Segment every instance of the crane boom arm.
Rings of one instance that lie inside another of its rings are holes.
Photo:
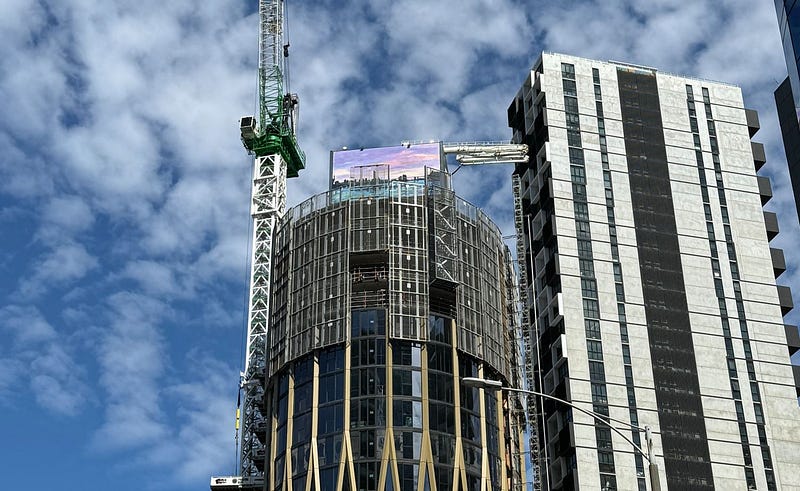
[[[463,165],[495,164],[518,163],[528,162],[528,146],[523,144],[513,144],[501,142],[472,142],[470,143],[443,143],[442,146],[444,154],[454,154],[457,162]]]

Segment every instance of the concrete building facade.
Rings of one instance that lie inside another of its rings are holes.
[[[750,140],[758,126],[756,113],[745,109],[739,87],[667,74],[651,68],[544,52],[507,110],[514,142],[530,145],[530,163],[515,168],[521,262],[524,266],[522,285],[528,380],[532,388],[563,398],[585,409],[637,427],[651,426],[662,489],[800,489],[800,418],[797,385],[789,357],[800,345],[794,326],[784,326],[783,317],[791,308],[791,291],[774,283],[784,268],[782,251],[768,247],[778,228],[774,215],[761,210],[769,195],[769,183],[755,174],[764,149]],[[530,408],[536,429],[530,450],[544,489],[650,490],[647,461],[631,444],[644,447],[643,434],[628,430],[628,441],[591,417],[556,402],[540,399]]]
[[[390,179],[390,170],[383,165],[359,166],[356,177],[289,210],[279,225],[274,240],[274,279],[269,347],[270,359],[263,413],[270,416],[259,425],[266,489],[287,491],[370,490],[445,490],[498,491],[521,489],[525,479],[521,405],[501,392],[468,387],[459,380],[466,376],[491,378],[512,386],[519,384],[514,297],[514,276],[509,253],[496,226],[482,211],[453,194],[446,171],[426,169],[424,177]]]

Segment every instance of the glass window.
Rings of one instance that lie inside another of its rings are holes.
[[[584,316],[590,318],[600,318],[599,310],[599,306],[597,300],[583,298],[583,306]]]
[[[599,425],[595,427],[598,448],[608,449],[612,449],[612,443],[611,430],[607,427]]]
[[[595,279],[587,279],[585,278],[581,280],[582,293],[584,297],[593,298],[597,299],[597,285]]]
[[[588,204],[584,202],[575,202],[574,207],[575,219],[585,220],[589,220]]]
[[[594,361],[590,361],[589,366],[590,380],[598,382],[605,382],[605,377],[604,366],[602,362]]]
[[[598,451],[598,455],[599,465],[600,472],[609,473],[615,472],[614,460],[613,456],[613,452],[607,451]]]
[[[587,338],[599,339],[601,338],[600,325],[599,321],[594,319],[587,319],[583,322],[585,322],[585,332]]]
[[[583,150],[578,148],[569,148],[569,156],[571,164],[580,165],[584,165],[584,159]]]
[[[588,356],[589,360],[592,360],[603,361],[602,346],[601,341],[587,340],[587,348]]]
[[[572,186],[573,196],[574,200],[579,201],[587,201],[586,189],[586,185],[578,183],[573,183]]]
[[[578,238],[577,243],[578,254],[580,258],[588,259],[592,259],[592,249],[591,240],[579,239]]]
[[[580,128],[580,118],[578,114],[572,113],[567,113],[565,116],[566,124],[568,129],[579,130]]]
[[[568,141],[568,145],[572,147],[579,147],[583,144],[581,142],[580,131],[576,129],[568,129],[567,131]]]
[[[615,262],[614,264],[613,262],[613,267],[614,277],[616,282],[622,282],[622,273],[621,264],[617,262]]]
[[[574,80],[575,78],[575,72],[574,65],[565,63],[561,64],[562,77],[567,79],[571,79]]]
[[[562,83],[565,96],[566,95],[577,96],[576,84],[574,80],[564,79],[563,78]]]
[[[596,383],[592,383],[591,386],[592,398],[593,402],[598,403],[607,403],[608,401],[607,397],[606,386],[603,384]]]
[[[591,277],[595,275],[594,274],[593,263],[591,259],[579,259],[579,267],[581,276],[587,276]]]
[[[586,183],[585,173],[585,169],[581,166],[572,165],[570,168],[572,181],[573,183],[582,184]]]
[[[576,229],[576,234],[579,239],[591,239],[590,226],[589,221],[580,220],[575,221]]]

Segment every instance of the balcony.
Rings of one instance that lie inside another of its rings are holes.
[[[769,241],[773,240],[779,232],[778,220],[776,214],[772,212],[764,211],[763,213],[765,226],[767,237]]]
[[[800,366],[796,365],[792,366],[794,378],[797,396],[800,397]]]
[[[755,142],[751,142],[751,147],[753,155],[754,160],[754,164],[756,171],[760,170],[766,162],[766,157],[764,148],[763,144]]]
[[[774,277],[777,279],[786,269],[786,263],[784,253],[782,249],[774,248],[770,248],[770,253],[772,261],[773,267]]]
[[[789,352],[790,357],[800,349],[800,333],[797,326],[787,324],[784,326],[786,335],[787,345]]]
[[[777,287],[780,307],[782,311],[782,315],[785,316],[793,309],[793,305],[792,294],[790,287],[779,285]]]
[[[764,176],[757,176],[757,180],[760,197],[762,206],[766,204],[771,199],[773,195],[769,178]]]
[[[760,124],[758,114],[756,110],[750,109],[745,109],[746,120],[748,127],[749,135],[751,138],[758,132],[760,128]]]

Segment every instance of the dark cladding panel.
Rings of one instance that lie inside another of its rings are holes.
[[[661,113],[655,73],[619,68],[618,75],[627,160],[646,315],[667,480],[670,489],[714,489],[693,344],[671,192]]]
[[[800,215],[800,129],[791,86],[789,77],[778,88],[774,93],[786,158],[793,187],[795,201],[798,215]]]

